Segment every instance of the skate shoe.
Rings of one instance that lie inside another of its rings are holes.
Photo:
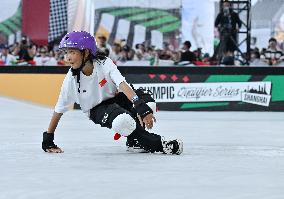
[[[176,139],[174,140],[166,141],[162,139],[163,151],[163,153],[168,154],[173,154],[180,155],[183,151],[183,142],[180,140]]]

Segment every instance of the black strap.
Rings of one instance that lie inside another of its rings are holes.
[[[75,69],[71,68],[72,76],[76,76],[77,80],[77,82],[79,85],[78,89],[78,93],[80,93],[80,73],[82,70],[85,64],[87,63],[88,59],[84,60],[85,55],[85,51],[84,50],[80,52],[82,52],[82,55],[83,59],[81,64],[79,68]]]

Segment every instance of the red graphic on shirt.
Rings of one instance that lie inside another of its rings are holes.
[[[105,78],[99,82],[100,86],[103,87],[107,82],[107,80]]]

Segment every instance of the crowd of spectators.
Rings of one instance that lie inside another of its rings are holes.
[[[175,50],[168,42],[164,42],[162,48],[158,48],[154,46],[149,45],[145,42],[136,45],[132,48],[126,44],[125,40],[118,42],[114,42],[112,46],[108,45],[106,37],[100,36],[97,40],[99,50],[103,53],[108,56],[118,65],[134,65],[136,64],[141,65],[141,63],[145,63],[145,65],[157,66],[162,65],[192,65],[196,64],[203,65],[210,65],[209,60],[209,54],[204,55],[201,50],[201,47],[191,52],[191,45],[190,41],[185,41],[181,49]]]
[[[102,53],[109,57],[119,66],[189,66],[205,66],[216,65],[217,61],[207,53],[202,52],[201,48],[191,50],[191,41],[185,41],[180,49],[175,49],[168,43],[164,41],[162,49],[147,44],[146,42],[137,44],[132,48],[126,44],[125,40],[113,43],[113,45],[109,45],[105,36],[99,36],[97,39],[98,50]],[[58,45],[48,46],[38,46],[32,43],[29,39],[24,37],[21,42],[8,46],[0,43],[0,65],[28,65],[51,66],[57,66],[64,65],[64,54],[58,49]],[[283,53],[283,49],[279,48],[276,39],[271,38],[268,43],[268,47],[260,50],[257,48],[251,49],[250,54],[250,66],[284,66],[283,62],[284,58]],[[233,58],[229,65],[242,65]],[[227,65],[224,61],[223,65]],[[225,60],[229,58],[224,57]]]
[[[250,66],[284,66],[284,58],[283,49],[281,49],[277,43],[277,40],[274,38],[270,38],[268,42],[268,47],[266,48],[261,49],[261,50],[258,48],[251,49],[250,56]]]
[[[23,37],[21,41],[9,46],[4,44],[0,44],[0,65],[32,65],[49,66],[53,66],[64,65],[64,56],[62,52],[58,50],[58,45],[55,45],[51,47],[45,46],[38,46],[34,44],[27,38]]]

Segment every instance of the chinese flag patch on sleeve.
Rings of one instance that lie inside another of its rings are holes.
[[[107,80],[105,78],[99,82],[100,86],[103,87],[107,82]]]

